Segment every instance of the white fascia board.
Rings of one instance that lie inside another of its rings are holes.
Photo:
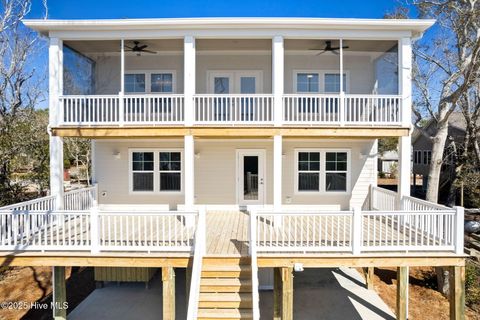
[[[273,37],[280,34],[286,39],[292,38],[297,39],[326,39],[337,38],[363,40],[398,40],[406,37],[408,38],[413,37],[411,31],[403,30],[341,30],[275,29],[204,29],[200,30],[190,29],[162,30],[156,29],[145,29],[141,30],[67,30],[51,31],[47,34],[51,37],[56,37],[65,40],[108,40],[133,39],[175,39],[182,38],[186,35],[190,35],[198,39],[218,38],[239,39],[265,39]]]
[[[97,31],[104,30],[132,30],[159,29],[163,30],[186,29],[200,30],[215,29],[243,29],[247,28],[258,29],[283,29],[338,30],[376,30],[407,31],[411,32],[414,36],[418,36],[435,23],[435,20],[413,19],[364,19],[338,18],[164,18],[160,19],[115,19],[93,20],[56,20],[26,19],[22,22],[29,27],[46,35],[50,31],[71,31],[80,30],[84,31],[91,30]]]

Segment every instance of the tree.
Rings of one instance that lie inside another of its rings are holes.
[[[25,159],[31,161],[34,167],[32,176],[37,182],[45,174],[45,160],[39,162],[41,167],[35,167],[34,157],[38,155],[44,157],[46,129],[46,123],[38,120],[42,115],[35,109],[44,98],[44,79],[38,76],[36,69],[31,67],[32,63],[42,44],[37,34],[29,30],[21,23],[21,19],[30,11],[30,1],[20,0],[2,0],[0,16],[0,205],[2,205],[21,200],[25,197],[25,185],[15,180],[15,174],[20,165],[25,165]],[[42,178],[42,188],[46,187]]]
[[[65,152],[66,158],[70,160],[76,167],[78,176],[79,174],[79,179],[83,176],[89,185],[90,181],[90,177],[91,155],[91,140],[83,138],[65,138],[64,140]]]
[[[480,65],[480,0],[419,0],[414,2],[422,18],[437,18],[437,26],[434,34],[420,42],[414,47],[414,81],[416,89],[414,113],[417,117],[416,124],[418,124],[426,114],[434,121],[435,133],[431,136],[417,125],[421,133],[432,141],[432,155],[428,178],[426,199],[433,202],[438,201],[439,182],[445,145],[447,140],[449,116],[457,109],[471,88],[478,80]]]

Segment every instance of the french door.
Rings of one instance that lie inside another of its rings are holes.
[[[237,197],[239,205],[246,205],[250,204],[263,205],[265,196],[265,150],[237,150]]]

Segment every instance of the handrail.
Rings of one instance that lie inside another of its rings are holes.
[[[52,196],[47,196],[35,199],[14,204],[9,205],[2,207],[0,207],[0,211],[12,210],[15,211],[39,210],[46,211],[51,211],[55,209],[55,198],[57,197],[50,195]]]
[[[404,196],[402,199],[403,205],[402,209],[407,210],[452,210],[452,208],[442,205],[428,201],[417,198],[410,196]]]
[[[64,193],[63,198],[63,209],[68,210],[89,210],[93,206],[95,201],[97,201],[97,196],[98,188],[97,183],[91,186],[73,190]]]
[[[197,318],[199,302],[200,292],[200,285],[202,269],[202,260],[205,253],[206,241],[206,213],[205,208],[201,208],[198,212],[198,216],[197,231],[195,239],[195,250],[192,269],[189,296],[188,302],[187,319],[190,320],[196,320]]]
[[[252,283],[252,311],[254,320],[260,320],[259,299],[259,294],[258,289],[259,291],[258,270],[257,254],[256,243],[256,212],[252,210],[250,213],[251,217],[250,218],[250,244],[249,244],[251,259],[251,267],[252,273],[251,271]]]

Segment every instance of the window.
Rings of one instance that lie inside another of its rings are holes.
[[[431,161],[431,151],[423,151],[423,164],[426,165],[430,165]]]
[[[339,93],[340,91],[340,74],[338,73],[325,73],[324,76],[324,92],[327,93]],[[346,74],[344,72],[343,77],[343,91],[346,92],[347,90]]]
[[[350,187],[349,179],[350,155],[350,150],[341,150],[303,149],[296,150],[295,176],[296,192],[303,193],[335,192],[348,192]]]
[[[326,191],[347,191],[347,152],[326,152],[325,171],[325,187]]]
[[[319,191],[320,183],[319,184],[320,176],[320,152],[298,152],[298,191]]]
[[[160,152],[159,154],[160,162],[159,167],[160,187],[160,191],[181,191],[181,156],[180,152]]]
[[[175,71],[139,71],[131,71],[127,72],[124,76],[125,84],[125,93],[175,93]]]
[[[173,74],[171,73],[152,73],[151,76],[151,92],[170,93],[174,92],[173,91]]]
[[[139,150],[138,149],[130,151],[130,192],[138,192],[158,193],[167,192],[182,192],[182,152],[178,150],[171,150],[153,149]]]
[[[132,152],[132,191],[154,191],[154,152]]]
[[[144,92],[146,87],[145,82],[145,74],[139,73],[134,73],[136,74],[130,73],[132,74],[125,74],[125,92],[129,93]]]
[[[296,91],[300,93],[318,93],[319,91],[319,74],[317,73],[297,73],[297,86]]]

